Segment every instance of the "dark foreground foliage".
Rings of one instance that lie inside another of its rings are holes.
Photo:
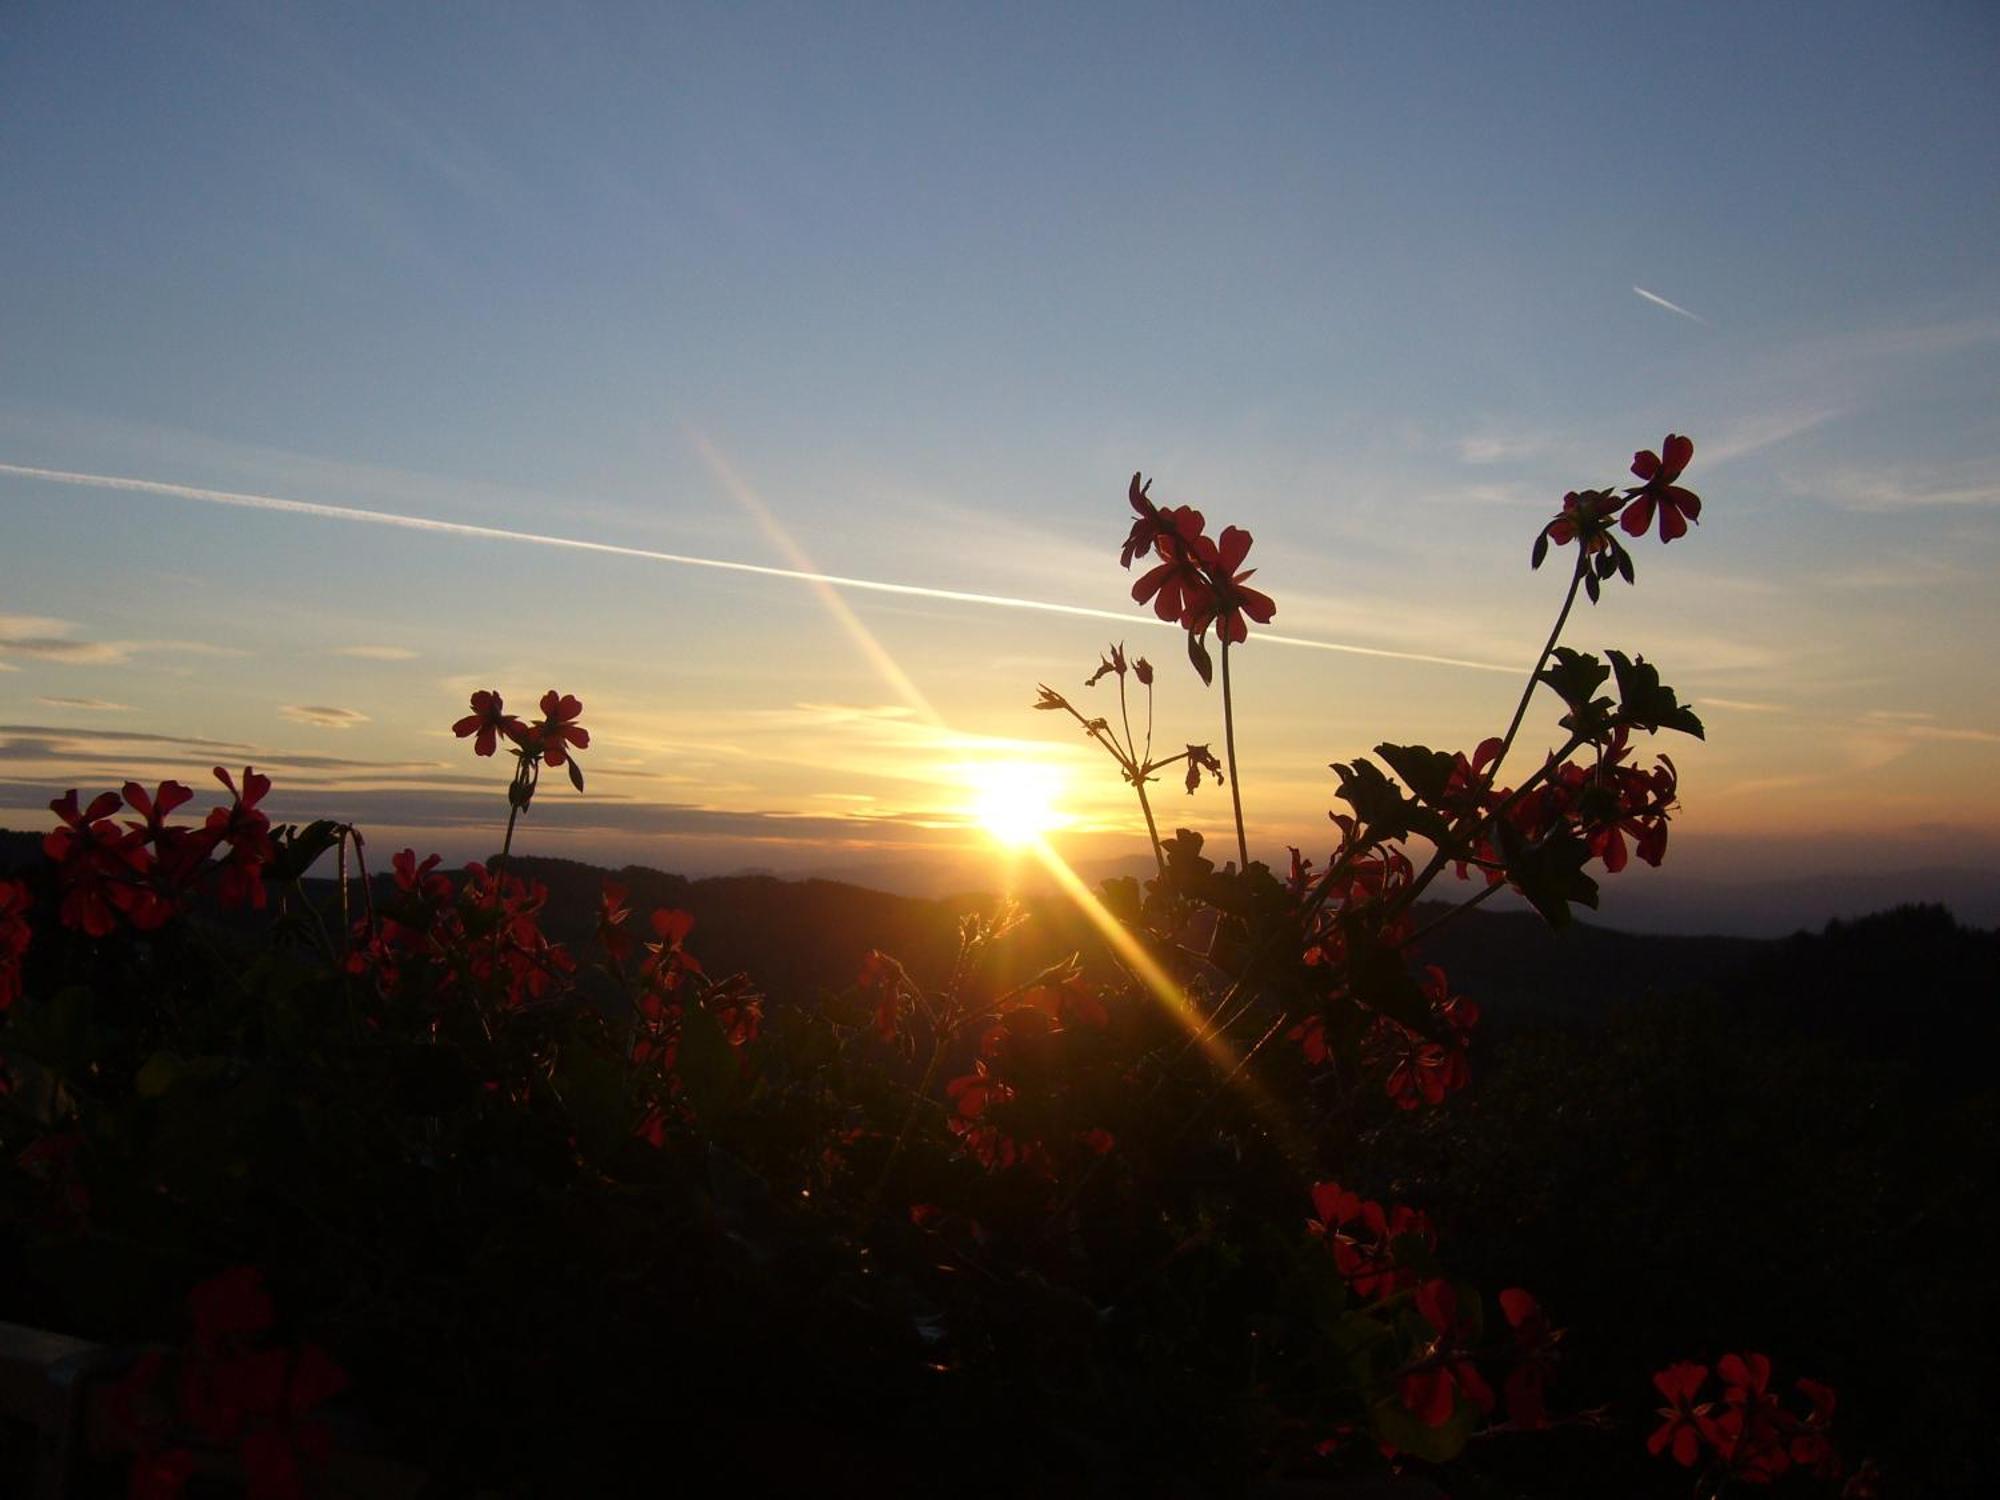
[[[0,887],[2,1313],[135,1349],[106,1416],[131,1491],[166,1496],[218,1481],[272,1497],[323,1487],[350,1413],[440,1485],[563,1494],[658,1483],[1197,1494],[1432,1479],[1460,1493],[1697,1492],[1775,1483],[1878,1494],[1879,1470],[1835,1447],[1833,1358],[1886,1422],[1980,1410],[1952,1320],[1981,1314],[1986,1282],[1932,1239],[1975,1245],[1985,1222],[1961,1201],[1958,1147],[1992,1134],[1984,1074],[1935,1050],[1899,1064],[1890,1025],[1859,1049],[1828,1042],[1879,1019],[1784,988],[1784,975],[1868,973],[1858,953],[1784,955],[1748,1027],[1740,1004],[1694,997],[1610,1010],[1633,977],[1607,961],[1588,972],[1594,1030],[1534,1038],[1480,1091],[1481,1005],[1435,958],[1472,908],[1510,888],[1553,928],[1596,902],[1599,878],[1663,858],[1680,780],[1669,757],[1638,764],[1639,737],[1704,729],[1646,659],[1559,644],[1573,607],[1636,571],[1625,536],[1683,537],[1702,503],[1678,483],[1694,449],[1676,434],[1632,463],[1637,486],[1570,493],[1533,548],[1575,547],[1567,592],[1505,732],[1462,752],[1391,743],[1333,767],[1333,848],[1276,872],[1249,860],[1231,695],[1232,655],[1277,609],[1248,579],[1249,534],[1129,488],[1134,597],[1182,630],[1195,673],[1220,685],[1223,749],[1153,750],[1153,667],[1114,646],[1086,685],[1112,680],[1116,723],[1045,687],[1035,707],[1067,714],[1135,791],[1156,873],[1075,893],[1090,944],[1050,945],[1018,907],[982,903],[900,956],[877,948],[776,1003],[753,977],[706,962],[696,913],[612,879],[566,911],[511,846],[549,768],[584,790],[582,703],[551,690],[530,722],[483,690],[454,728],[476,754],[512,760],[501,854],[455,873],[404,849],[370,877],[358,829],[271,824],[264,775],[215,771],[226,797],[190,823],[181,784],[58,798],[40,862]],[[1227,782],[1236,859],[1219,864],[1197,832],[1161,834],[1147,788],[1165,770],[1187,790]],[[1873,1095],[1939,1134],[1910,1177],[1907,1225],[1884,1184],[1905,1144],[1870,1133]],[[1500,777],[1540,688],[1560,702],[1554,744],[1511,785]],[[1985,1450],[1917,1439],[1892,1429],[1903,1473],[1955,1479]],[[1912,930],[1909,976],[1973,938]],[[1825,1239],[1842,1214],[1895,1262]],[[1813,1308],[1874,1299],[1831,1339]],[[1428,904],[1453,870],[1475,893],[1450,909]],[[748,934],[780,969],[778,925]]]

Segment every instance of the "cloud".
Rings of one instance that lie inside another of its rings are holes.
[[[369,721],[369,716],[355,710],[333,706],[309,705],[283,705],[278,711],[285,718],[319,727],[345,730]]]
[[[225,656],[246,655],[240,650],[198,642],[174,640],[129,640],[95,641],[71,638],[79,627],[72,622],[49,617],[21,615],[0,615],[0,654],[79,665],[122,665],[128,663],[133,654],[173,652]]]
[[[1129,612],[1053,601],[817,572],[813,570],[703,557],[539,533],[118,476],[97,475],[0,463],[0,473],[40,481],[162,496],[202,503],[459,537],[520,543],[688,567],[709,569],[805,583],[826,588],[921,598],[988,608],[1031,611],[1114,621],[1122,626],[1179,631],[1178,623],[1142,618],[1135,622]],[[1388,649],[1261,631],[1257,638],[1272,645],[1416,662],[1484,672],[1517,673],[1517,666],[1438,654]]]
[[[1937,741],[2000,744],[2000,733],[1981,729],[1940,726],[1925,724],[1911,724],[1905,731],[1911,738]]]
[[[1700,695],[1695,702],[1702,708],[1719,708],[1732,711],[1754,713],[1786,713],[1786,706],[1777,703]]]
[[[1988,479],[1913,472],[1896,473],[1847,471],[1791,482],[1792,490],[1803,497],[1825,501],[1843,509],[1865,512],[1891,512],[1914,508],[1937,507],[1961,508],[2000,505],[2000,484]]]
[[[1545,453],[1551,446],[1550,439],[1540,435],[1524,435],[1499,432],[1487,432],[1464,436],[1456,444],[1460,462],[1477,465],[1520,461]]]
[[[132,706],[96,698],[60,696],[41,696],[36,700],[43,705],[92,711],[132,711]]]
[[[1666,310],[1704,326],[1708,326],[1708,320],[1697,314],[1668,300],[1642,287],[1634,285],[1631,290],[1643,299]]]
[[[418,652],[400,646],[360,644],[334,649],[330,654],[346,657],[383,662],[416,660]]]
[[[1783,443],[1827,423],[1844,414],[1841,407],[1827,406],[1817,408],[1773,413],[1744,420],[1719,439],[1704,443],[1699,451],[1702,461],[1712,464],[1728,462]]]
[[[49,617],[21,615],[0,615],[0,654],[85,665],[120,664],[128,659],[128,651],[118,643],[84,641],[69,638],[78,627],[71,622]]]

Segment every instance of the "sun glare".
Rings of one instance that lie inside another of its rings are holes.
[[[970,811],[990,836],[1007,846],[1027,845],[1068,821],[1055,807],[1061,780],[1054,768],[1022,762],[993,762],[968,768],[967,777],[972,796]]]

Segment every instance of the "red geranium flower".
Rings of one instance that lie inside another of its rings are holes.
[[[476,756],[491,757],[495,752],[500,734],[519,743],[525,733],[524,726],[518,718],[505,712],[501,695],[491,689],[472,692],[470,700],[471,713],[453,724],[453,733],[458,737],[476,736],[474,747]]]
[[[4,1014],[22,993],[22,960],[33,936],[25,916],[31,905],[28,889],[22,881],[0,881],[0,1014]]]
[[[272,785],[270,778],[245,766],[241,790],[223,767],[213,767],[213,776],[233,794],[231,807],[211,809],[206,821],[206,832],[213,842],[230,842],[230,853],[221,870],[217,892],[220,903],[229,908],[246,902],[253,908],[262,909],[267,901],[262,879],[263,868],[276,854],[269,837],[269,818],[257,807]]]
[[[1151,481],[1143,483],[1135,471],[1128,492],[1128,501],[1137,515],[1121,551],[1121,566],[1129,569],[1135,558],[1156,549],[1163,558],[1184,550],[1203,532],[1205,522],[1202,513],[1190,507],[1157,507],[1147,496]]]
[[[1246,585],[1257,569],[1239,570],[1254,540],[1250,533],[1234,526],[1225,527],[1218,542],[1200,538],[1194,546],[1208,572],[1207,596],[1194,602],[1181,623],[1196,635],[1206,629],[1211,619],[1217,622],[1222,640],[1241,644],[1247,637],[1246,614],[1260,625],[1268,624],[1275,614],[1275,602],[1267,595]]]
[[[1686,534],[1689,522],[1698,522],[1702,502],[1696,494],[1675,484],[1691,460],[1694,447],[1692,439],[1676,434],[1667,435],[1660,454],[1645,449],[1635,454],[1631,472],[1644,482],[1627,490],[1629,502],[1620,522],[1626,532],[1634,537],[1643,536],[1651,524],[1656,505],[1660,514],[1660,533],[1663,544]]]
[[[43,838],[43,851],[56,866],[63,894],[58,916],[64,926],[98,939],[116,931],[120,914],[142,931],[162,925],[171,909],[140,882],[150,863],[144,844],[144,833],[122,830],[109,818],[120,807],[119,795],[110,791],[97,796],[87,808],[80,808],[75,788],[49,804],[64,825]]]
[[[548,765],[562,766],[568,757],[568,748],[587,749],[590,743],[589,732],[575,722],[582,709],[580,701],[573,696],[550,690],[540,700],[541,718],[530,729],[533,747],[539,750]]]
[[[1669,1450],[1676,1461],[1685,1467],[1692,1467],[1699,1457],[1701,1445],[1708,1433],[1709,1404],[1695,1405],[1694,1399],[1707,1377],[1708,1369],[1702,1365],[1683,1360],[1653,1375],[1653,1384],[1670,1404],[1658,1410],[1663,1421],[1647,1441],[1648,1452],[1655,1456]]]
[[[1141,604],[1151,601],[1159,619],[1184,623],[1206,607],[1208,612],[1204,619],[1213,617],[1212,589],[1200,561],[1191,546],[1175,546],[1163,541],[1160,550],[1165,559],[1135,582],[1131,591],[1134,601]],[[1200,513],[1183,509],[1181,514],[1193,517],[1195,533],[1185,539],[1191,543],[1199,538]]]
[[[626,902],[628,892],[625,886],[606,879],[602,886],[597,922],[597,938],[614,965],[622,965],[633,949],[636,940],[624,926],[630,915]]]

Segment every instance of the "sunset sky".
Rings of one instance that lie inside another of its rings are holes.
[[[1277,618],[1236,656],[1244,799],[1256,855],[1327,846],[1332,762],[1389,739],[1464,749],[1501,728],[1562,592],[1563,564],[1530,574],[1527,547],[1566,489],[1621,481],[1635,449],[1690,433],[1703,522],[1575,622],[1572,645],[1643,652],[1708,722],[1708,743],[1672,742],[1684,803],[1668,861],[1710,878],[2000,864],[2000,88],[2000,9],[1973,2],[1904,5],[1379,7],[6,5],[0,31],[0,826],[45,828],[51,795],[255,762],[282,817],[333,815],[461,859],[497,846],[506,770],[449,735],[473,688],[498,688],[518,712],[551,686],[585,702],[587,795],[550,785],[529,819],[533,851],[703,873],[758,866],[920,885],[977,883],[993,853],[969,813],[986,765],[1030,762],[1060,782],[1062,850],[1085,867],[1144,850],[1137,813],[1067,720],[1030,710],[1038,681],[1111,708],[1081,682],[1111,640],[1160,663],[1159,742],[1222,741],[1219,707],[1118,569],[1128,476],[1250,532]],[[1164,818],[1228,841],[1228,794],[1166,787]],[[1552,708],[1530,718],[1529,752],[1555,733]]]

